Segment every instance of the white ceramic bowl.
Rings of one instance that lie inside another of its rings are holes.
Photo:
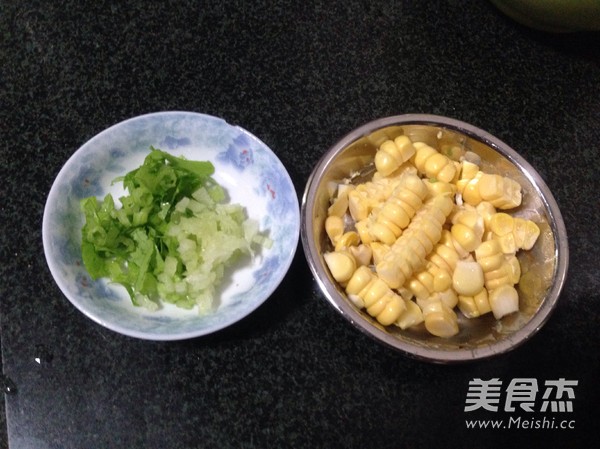
[[[509,351],[522,344],[538,331],[547,320],[555,307],[566,277],[569,255],[565,226],[557,204],[543,179],[527,161],[505,143],[486,132],[469,124],[449,118],[422,114],[408,114],[375,120],[352,131],[331,147],[323,156],[314,169],[307,183],[303,198],[301,234],[305,254],[315,278],[329,303],[354,326],[379,342],[418,359],[440,363],[460,362],[486,358]],[[496,321],[491,313],[472,320],[459,316],[460,333],[453,337],[446,339],[433,336],[420,327],[403,330],[395,326],[383,327],[364,311],[356,308],[330,274],[323,257],[324,252],[330,250],[324,226],[330,199],[329,184],[348,178],[351,173],[362,172],[372,166],[376,148],[373,142],[382,136],[393,138],[402,134],[437,147],[438,142],[454,143],[478,154],[482,160],[482,167],[486,172],[507,175],[519,182],[524,192],[522,205],[511,213],[537,222],[542,232],[532,250],[518,253],[522,272],[536,289],[517,286],[520,294],[520,311]]]
[[[191,338],[211,333],[238,321],[256,309],[273,293],[288,271],[297,248],[300,221],[298,197],[288,173],[278,158],[264,143],[242,128],[230,125],[220,118],[189,112],[160,112],[132,118],[117,124],[98,134],[76,151],[59,172],[47,199],[43,220],[43,244],[48,265],[57,284],[67,298],[82,312],[97,323],[122,334],[149,340],[174,340]],[[93,282],[81,262],[81,228],[84,220],[80,208],[80,200],[91,195],[103,198],[109,191],[116,199],[124,193],[121,183],[111,185],[112,180],[141,165],[151,145],[178,156],[182,155],[191,160],[210,160],[216,168],[213,178],[227,190],[231,202],[244,205],[249,217],[259,221],[261,230],[267,230],[274,246],[263,250],[246,265],[236,267],[233,276],[220,291],[219,305],[214,313],[202,316],[194,309],[186,310],[167,304],[155,312],[133,306],[124,287],[108,283],[104,278]]]

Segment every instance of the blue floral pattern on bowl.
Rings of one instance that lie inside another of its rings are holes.
[[[44,252],[53,277],[64,295],[81,311],[97,323],[125,335],[152,340],[173,340],[197,337],[223,328],[243,318],[266,301],[284,278],[292,262],[298,243],[300,222],[298,198],[289,174],[276,156],[264,143],[244,129],[229,124],[222,119],[202,114],[186,112],[161,112],[129,119],[101,132],[76,151],[61,170],[50,191],[44,211],[43,228]],[[176,155],[196,160],[210,160],[215,166],[215,179],[226,189],[231,201],[245,206],[249,216],[259,221],[261,230],[267,232],[273,243],[272,248],[262,250],[251,260],[235,269],[229,282],[222,287],[220,301],[216,310],[208,315],[201,315],[195,310],[185,310],[166,304],[156,312],[133,306],[124,289],[103,279],[92,281],[81,262],[81,230],[83,219],[79,206],[81,199],[91,195],[102,197],[109,192],[118,199],[124,192],[119,184],[112,184],[113,180],[140,165],[152,145]]]

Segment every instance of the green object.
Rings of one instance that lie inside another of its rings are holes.
[[[600,0],[491,0],[502,12],[520,23],[535,29],[552,32],[600,31]]]
[[[92,279],[107,277],[112,282],[123,285],[129,294],[133,304],[155,310],[159,308],[161,299],[187,309],[198,305],[201,314],[213,308],[216,289],[224,277],[226,268],[243,255],[250,255],[252,243],[268,244],[268,240],[258,234],[258,224],[246,218],[246,211],[241,205],[225,203],[226,192],[213,180],[214,166],[209,161],[191,161],[176,157],[152,147],[142,166],[113,181],[121,181],[128,194],[120,198],[122,208],[117,208],[111,195],[107,194],[102,201],[93,196],[82,200],[81,207],[85,217],[85,223],[82,229],[82,260]]]

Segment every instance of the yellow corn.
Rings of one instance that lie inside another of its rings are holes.
[[[406,305],[403,299],[393,291],[366,266],[360,266],[352,275],[346,286],[346,292],[351,300],[356,304],[366,309],[367,313],[377,319],[379,323],[385,326],[392,324],[402,313],[406,309]]]
[[[457,189],[462,195],[463,200],[470,205],[476,206],[482,201],[490,202],[495,207],[501,209],[508,209],[516,207],[520,205],[522,199],[521,186],[515,181],[510,178],[495,174],[487,174],[481,171],[476,172],[473,176],[474,169],[473,164],[465,166],[463,161],[463,174],[457,183]]]
[[[336,250],[342,250],[347,248],[351,246],[357,246],[360,242],[360,238],[357,232],[353,231],[348,231],[340,236],[336,242],[335,247]]]
[[[335,245],[344,232],[344,222],[342,218],[338,216],[333,215],[326,217],[325,224],[325,229],[328,236],[332,244]]]
[[[362,243],[366,244],[370,244],[372,241],[370,234],[369,227],[370,229],[369,223],[367,218],[355,222],[355,229],[359,236]]]
[[[419,172],[430,178],[434,178],[448,183],[453,181],[457,172],[457,167],[452,160],[437,151],[437,150],[423,142],[415,142],[413,145],[416,150],[414,157],[414,164],[417,168]]]
[[[490,312],[491,308],[488,298],[488,293],[487,289],[483,288],[476,294],[471,296],[458,295],[458,309],[468,318],[475,318]]]
[[[407,175],[403,179],[401,184],[395,188],[392,194],[383,204],[376,214],[374,222],[370,228],[370,233],[373,240],[381,241],[389,245],[393,244],[410,222],[411,218],[415,215],[416,211],[420,209],[423,201],[427,195],[428,191],[422,180],[417,175]]]
[[[443,230],[442,235],[438,244],[434,248],[428,259],[434,264],[450,273],[454,271],[456,264],[460,257],[452,241],[451,233],[447,230]]]
[[[481,243],[481,244],[475,251],[475,256],[477,261],[482,267],[484,274],[499,269],[504,261],[504,256],[501,249],[500,243],[497,240],[493,239]]]
[[[507,258],[502,251],[501,243],[497,239],[493,239],[483,242],[475,251],[476,259],[483,269],[485,283],[485,287],[490,291],[504,285],[514,285],[520,276],[520,266],[518,261],[514,255]]]
[[[484,273],[481,266],[478,262],[460,261],[457,264],[452,276],[452,285],[454,289],[459,295],[468,296],[473,296],[479,292],[484,286]]]
[[[523,219],[518,217],[514,219],[514,228],[515,242],[516,246],[520,249],[529,250],[532,248],[540,234],[540,230],[536,223],[530,220]]]
[[[493,215],[490,221],[490,229],[498,240],[500,240],[503,250],[507,254],[514,253],[520,249],[528,250],[532,248],[540,234],[540,230],[536,223],[532,221],[518,217],[514,217],[505,213],[501,212]]]
[[[392,246],[390,250],[376,266],[377,273],[390,287],[397,288],[403,285],[413,272],[421,269],[425,264],[425,258],[432,250],[434,246],[440,239],[442,227],[451,211],[453,204],[451,198],[444,196],[431,198],[416,215],[406,230],[396,241]]]
[[[522,200],[521,187],[517,182],[509,178],[494,174],[484,174],[479,181],[479,191],[483,200],[488,201],[498,208],[503,209],[508,209],[516,207],[520,205]]]
[[[356,246],[350,246],[348,249],[350,253],[356,261],[357,265],[369,265],[371,262],[373,253],[371,247],[364,244],[360,244]]]
[[[483,200],[479,192],[479,182],[484,173],[479,170],[474,177],[470,179],[466,179],[462,180],[457,183],[457,188],[462,195],[462,199],[468,204],[475,206],[479,204]]]
[[[484,222],[482,218],[475,209],[460,209],[453,217],[453,224],[451,228],[451,233],[455,243],[459,245],[462,250],[467,253],[473,251],[478,247],[482,240],[484,229]]]
[[[435,302],[442,302],[446,306],[452,309],[457,306],[458,300],[458,296],[452,287],[451,287],[443,291],[433,293],[427,298],[416,298],[415,300],[418,305],[424,310],[430,303]]]
[[[376,266],[390,250],[390,246],[377,242],[373,242],[368,245],[370,246],[372,253],[373,262]]]
[[[476,206],[476,210],[479,215],[483,218],[484,224],[484,229],[489,232],[490,229],[490,222],[493,215],[497,213],[496,208],[490,203],[486,201],[482,201]]]
[[[478,310],[473,297],[472,296],[468,296],[458,295],[458,307],[461,312],[465,317],[470,318],[476,318],[480,316],[479,310]]]
[[[456,192],[456,185],[451,183],[442,181],[435,179],[425,179],[424,182],[429,192],[429,196],[446,195],[453,196]]]
[[[375,166],[378,172],[383,176],[387,176],[394,172],[400,165],[409,160],[415,153],[415,149],[410,139],[406,135],[402,135],[392,140],[386,140],[380,145],[375,157]]]
[[[354,221],[359,221],[367,218],[373,209],[377,207],[391,195],[391,193],[401,181],[401,176],[396,177],[382,178],[357,185],[357,186],[348,192],[348,209]]]
[[[343,217],[346,213],[348,209],[348,195],[351,190],[347,185],[341,184],[337,188],[337,195],[328,209],[328,216],[334,216]]]
[[[336,281],[342,284],[346,283],[352,276],[356,270],[356,262],[353,256],[348,251],[335,251],[329,252],[323,254],[324,259],[328,267],[330,272]]]
[[[507,263],[510,268],[510,283],[513,285],[519,283],[521,276],[521,270],[520,263],[518,259],[515,255],[513,255],[507,258]]]
[[[505,316],[513,313],[519,311],[519,300],[518,293],[514,287],[510,285],[503,285],[489,292],[489,302],[495,318],[500,319]]]
[[[427,331],[433,335],[445,338],[448,338],[458,334],[459,330],[458,325],[458,320],[455,312],[450,308],[440,301],[432,301],[423,308],[424,325]]]
[[[454,161],[458,161],[464,156],[465,152],[464,148],[461,147],[455,144],[445,144],[440,146],[440,152],[444,154],[449,158]]]
[[[397,326],[404,330],[405,329],[418,325],[424,321],[423,314],[421,308],[414,302],[410,300],[404,300],[405,306],[405,310],[399,316],[394,323]]]
[[[513,233],[514,225],[514,220],[512,216],[503,212],[499,212],[490,217],[489,229],[497,236],[503,236],[510,233]]]
[[[462,160],[459,180],[464,181],[469,181],[475,177],[480,170],[478,165],[474,163],[467,160]]]
[[[407,287],[416,298],[423,299],[427,298],[434,294],[443,292],[452,287],[452,278],[448,271],[430,262],[427,264],[425,269],[413,275],[406,284]]]

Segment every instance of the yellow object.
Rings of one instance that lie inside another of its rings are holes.
[[[425,179],[424,182],[429,192],[430,196],[444,195],[453,196],[457,190],[456,185],[451,183],[442,181],[435,179]]]
[[[377,207],[390,196],[394,189],[401,182],[401,176],[396,177],[384,177],[357,185],[355,188],[348,192],[348,208],[352,218],[356,221],[366,219],[373,209]]]
[[[414,158],[414,164],[419,172],[429,178],[433,178],[445,182],[452,182],[457,174],[457,167],[454,162],[446,156],[438,152],[437,150],[423,142],[415,142],[413,145],[416,150]]]
[[[389,325],[396,321],[401,314],[406,308],[403,298],[394,292],[366,266],[361,266],[353,273],[346,286],[346,292],[356,305],[362,303],[362,305],[370,315],[377,319],[378,322],[383,325]]]
[[[483,288],[475,295],[471,296],[458,295],[458,309],[468,318],[475,318],[485,314],[491,312],[491,307],[489,303],[487,289]]]
[[[385,140],[380,146],[375,156],[375,166],[378,172],[383,176],[387,176],[394,172],[403,163],[409,160],[415,153],[415,149],[410,139],[406,135],[402,135],[392,140]]]
[[[475,209],[462,209],[457,212],[453,218],[453,224],[451,228],[451,233],[454,240],[460,247],[463,251],[468,253],[474,251],[479,245],[481,243],[484,231],[484,220]]]
[[[340,188],[342,186],[338,186],[337,191],[337,195],[335,199],[328,209],[328,216],[335,216],[342,217],[346,214],[348,207],[348,198],[349,190]]]
[[[485,201],[489,202],[495,207],[499,209],[509,209],[514,208],[520,205],[522,200],[521,186],[518,183],[510,178],[495,174],[487,174],[479,170],[474,177],[460,179],[458,185],[458,190],[462,195],[463,200],[467,203],[473,206],[477,206],[480,202]]]
[[[405,228],[409,225],[410,221],[415,214],[421,207],[423,201],[428,193],[427,188],[421,179],[415,175],[406,175],[399,186],[395,188],[390,197],[386,200],[378,211],[374,222],[370,228],[370,232],[372,240],[381,241],[389,245],[393,244]]]
[[[503,285],[513,285],[518,281],[517,272],[520,278],[520,268],[518,261],[514,255],[507,258],[502,251],[501,243],[497,239],[494,239],[483,242],[475,251],[476,261],[481,265],[484,274],[485,286],[489,291],[493,290]]]
[[[453,206],[452,200],[448,197],[442,196],[437,196],[428,201],[416,215],[406,230],[391,247],[390,250],[376,266],[376,270],[379,276],[383,280],[392,288],[397,288],[403,285],[412,273],[424,267],[426,257],[432,250],[434,246],[440,239],[442,227]]]
[[[515,242],[516,246],[520,249],[529,250],[532,248],[540,234],[540,230],[538,226],[533,221],[520,218],[514,218],[514,228]]]
[[[368,265],[371,263],[373,254],[371,247],[364,244],[360,244],[355,246],[350,246],[348,249],[350,253],[356,261],[357,265]]]
[[[405,311],[401,313],[394,323],[396,325],[402,329],[405,329],[416,326],[424,321],[423,314],[421,308],[414,302],[410,300],[404,300],[405,306],[406,307]]]
[[[343,218],[335,215],[331,215],[326,218],[325,223],[325,229],[328,236],[332,244],[335,245],[344,232],[344,223]]]
[[[500,319],[505,316],[513,313],[519,311],[519,300],[518,293],[514,287],[510,285],[503,285],[491,291],[489,295],[489,302],[495,318]]]
[[[490,219],[490,225],[489,229],[497,236],[503,236],[513,232],[514,224],[514,220],[512,216],[504,212],[500,212],[493,215]]]
[[[349,253],[345,251],[336,251],[332,252],[328,252],[323,254],[324,259],[332,275],[336,281],[342,284],[346,283],[354,273],[356,269],[356,262],[353,256]]]
[[[480,264],[474,261],[473,262],[465,261],[459,261],[457,264],[452,276],[452,285],[454,289],[459,295],[468,296],[473,296],[483,289],[484,285],[484,275],[483,270]]]
[[[357,232],[353,231],[348,231],[340,236],[336,242],[335,247],[336,250],[342,250],[347,248],[351,246],[355,246],[359,244],[361,240]]]
[[[440,301],[432,301],[423,308],[424,323],[427,330],[433,335],[445,338],[448,338],[458,334],[459,330],[457,316],[455,312]]]

